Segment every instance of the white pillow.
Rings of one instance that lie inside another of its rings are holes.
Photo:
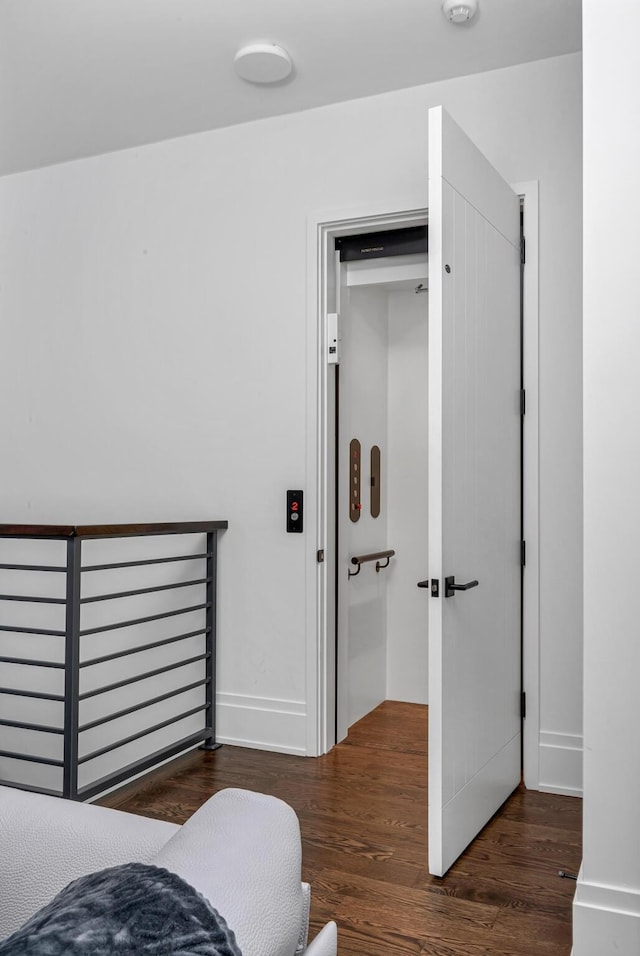
[[[226,789],[213,796],[175,833],[150,862],[175,872],[203,894],[224,918],[234,932],[243,956],[294,956],[304,917],[304,903],[301,882],[301,844],[298,820],[292,808],[277,798],[245,790]]]

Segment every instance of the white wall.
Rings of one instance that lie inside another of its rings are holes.
[[[0,235],[3,374],[0,379],[3,513],[8,521],[82,521],[229,518],[230,526],[220,544],[220,735],[228,740],[302,753],[306,745],[305,630],[315,619],[305,602],[306,565],[315,563],[314,516],[308,494],[306,533],[285,535],[285,488],[314,488],[305,435],[308,393],[304,360],[307,269],[307,217],[314,211],[384,203],[426,206],[426,109],[442,103],[509,181],[540,180],[541,696],[542,731],[577,738],[581,733],[581,545],[580,110],[581,60],[571,55],[258,122],[0,179]],[[561,765],[548,784],[565,784]]]
[[[427,388],[427,322],[428,294],[416,294],[412,289],[388,293],[389,348],[388,361],[389,398],[388,417],[388,545],[397,550],[388,580],[387,605],[387,699],[427,703],[428,673],[427,648],[428,590],[417,589],[417,582],[428,577],[427,466],[428,393]]]
[[[413,289],[398,291],[366,286],[349,289],[349,305],[341,315],[340,408],[344,429],[341,446],[342,462],[346,462],[351,437],[358,437],[362,444],[362,510],[359,522],[342,521],[345,554],[349,555],[393,548],[397,553],[383,572],[375,573],[374,563],[363,565],[359,574],[351,578],[344,592],[349,603],[348,623],[350,726],[384,699],[426,703],[428,682],[427,641],[428,592],[418,590],[415,583],[426,574],[428,558],[427,549],[427,295],[415,296]],[[369,483],[369,453],[374,442],[381,448],[382,478],[381,514],[376,519],[370,516]],[[341,491],[349,484],[346,470],[341,479]],[[341,508],[347,509],[346,493]]]
[[[574,910],[574,956],[635,956],[640,950],[640,725],[638,718],[638,676],[640,672],[639,613],[635,580],[640,530],[640,456],[637,439],[640,402],[637,226],[640,210],[636,181],[640,155],[640,128],[636,120],[640,67],[637,54],[637,32],[640,28],[640,10],[628,0],[619,6],[616,20],[599,0],[584,0],[584,171],[585,175],[584,346],[584,824],[583,861]]]
[[[352,555],[372,553],[387,548],[388,505],[387,472],[388,442],[387,412],[388,402],[388,320],[386,295],[374,288],[364,286],[348,289],[346,308],[341,307],[340,422],[340,465],[339,520],[341,532],[340,556],[342,571]],[[386,661],[387,573],[375,571],[374,563],[365,563],[357,575],[352,575],[342,592],[348,603],[347,636],[339,631],[339,640],[348,639],[348,727],[386,699]],[[350,485],[350,442],[355,437],[361,444],[360,467],[360,517],[354,523],[351,519],[347,491]],[[381,514],[375,519],[370,512],[370,451],[374,443],[381,448]]]

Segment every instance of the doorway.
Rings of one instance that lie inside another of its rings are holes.
[[[311,332],[307,342],[308,396],[308,422],[309,504],[316,509],[313,515],[316,535],[311,543],[307,571],[308,616],[307,639],[307,693],[308,709],[306,749],[309,756],[327,753],[335,744],[336,713],[335,602],[336,564],[331,545],[335,535],[335,516],[331,505],[336,493],[335,455],[329,438],[335,418],[335,368],[326,362],[329,336],[328,315],[336,310],[339,271],[336,267],[335,238],[351,234],[405,228],[426,223],[427,209],[411,202],[411,197],[401,195],[382,204],[320,212],[310,216],[308,227],[308,312]],[[526,572],[523,585],[523,688],[526,694],[526,719],[523,725],[523,778],[528,789],[539,789],[539,518],[538,435],[539,431],[538,342],[538,182],[512,182],[512,188],[521,199],[526,250],[526,266],[523,278],[523,380],[526,393],[526,413],[523,446],[523,525],[526,544]]]
[[[429,871],[441,877],[522,779],[522,744],[526,702],[522,689],[523,573],[527,548],[523,533],[523,423],[527,401],[522,348],[526,303],[523,275],[525,261],[522,228],[522,200],[442,106],[429,109],[428,187],[430,210],[430,287],[428,356],[429,674]],[[338,585],[333,623],[338,625],[339,658],[342,654],[342,604]],[[360,485],[360,445],[356,445],[348,480]],[[326,283],[339,307],[341,290],[337,281]],[[341,553],[334,554],[335,573],[341,581]],[[326,355],[336,354],[335,333]],[[345,710],[339,698],[338,713]]]
[[[426,225],[398,229],[337,239],[333,284],[336,289],[336,352],[331,354],[335,415],[330,431],[335,450],[335,500],[336,608],[335,741],[346,738],[349,728],[385,700],[427,704],[427,603],[425,594],[415,587],[428,563],[427,542],[427,306],[428,290]]]

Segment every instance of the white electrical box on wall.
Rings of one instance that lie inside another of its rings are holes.
[[[327,358],[328,364],[339,364],[339,317],[338,313],[327,313]]]

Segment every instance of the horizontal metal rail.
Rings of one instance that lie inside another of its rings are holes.
[[[190,716],[208,709],[206,702],[180,714],[165,720],[111,744],[78,758],[78,765],[82,764],[111,752],[121,747],[147,736],[156,731],[162,729]]]
[[[195,611],[206,609],[209,605],[206,602],[201,604],[143,617],[87,629],[80,631],[80,637],[123,628],[164,619]]]
[[[34,699],[47,700],[62,702],[65,700],[64,695],[57,695],[39,692],[18,689],[5,687],[0,687],[0,694],[30,698]]]
[[[0,662],[3,663],[18,664],[30,666],[47,667],[57,669],[64,669],[64,662],[59,662],[45,661],[36,659],[26,658],[17,658],[4,656],[0,656]]]
[[[35,763],[50,766],[59,767],[59,768],[63,767],[63,761],[50,758],[39,757],[17,753],[9,751],[0,750],[0,757],[14,759],[26,762]]]
[[[136,704],[81,725],[78,731],[83,732],[105,724],[124,716],[137,712],[158,703],[194,689],[208,685],[209,681],[206,679],[202,679],[172,690],[148,700]]]
[[[4,719],[0,719],[0,726],[4,726],[19,729],[62,735],[64,732],[64,728],[60,727],[52,727],[44,725],[35,724],[19,721]]]
[[[4,779],[0,779],[0,786],[6,786],[26,792],[38,793],[49,796],[60,797],[60,791],[36,785],[32,785],[16,781]]]
[[[47,572],[51,572],[66,573],[66,566],[19,564],[0,563],[0,570],[40,571]]]
[[[152,586],[125,591],[103,594],[96,596],[81,598],[80,603],[82,605],[101,601],[114,600],[134,596],[160,592],[205,584],[208,582],[207,577],[188,581],[162,585]],[[0,600],[2,599],[2,595],[0,595]]]
[[[158,750],[144,759],[133,762],[117,772],[107,775],[96,781],[78,790],[77,798],[81,800],[87,800],[96,795],[127,780],[132,776],[143,772],[153,767],[161,761],[169,759],[212,737],[213,727],[207,726],[200,732],[194,733],[178,741],[174,744]]]
[[[18,633],[22,633],[40,635],[61,637],[65,637],[66,635],[65,631],[17,626],[0,625],[0,632]]]
[[[59,605],[65,605],[66,601],[65,598],[51,598],[35,596],[0,594],[0,601],[8,601],[30,603],[39,603]]]
[[[168,563],[184,561],[190,561],[207,558],[209,553],[205,552],[191,555],[184,555],[171,557],[120,562],[107,563],[103,564],[87,565],[82,567],[82,573],[115,569],[157,565]]]
[[[208,653],[204,653],[188,659],[183,660],[128,678],[122,680],[93,690],[84,692],[79,695],[80,701],[103,694],[116,689],[133,684],[145,679],[169,672],[192,663],[207,659],[211,655]]]
[[[162,640],[140,645],[99,657],[81,661],[79,666],[82,668],[107,662],[136,654],[142,652],[182,641],[195,636],[205,635],[207,632],[207,628],[201,628],[187,633]]]

